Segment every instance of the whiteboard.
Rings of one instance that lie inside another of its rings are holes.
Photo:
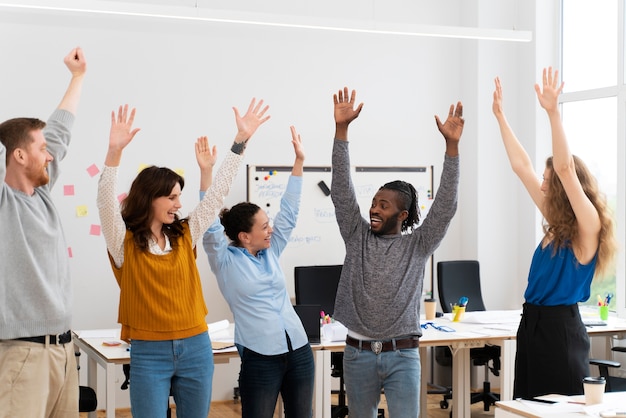
[[[329,195],[331,184],[331,166],[312,166],[304,167],[302,196],[298,220],[289,242],[281,257],[281,262],[290,295],[294,295],[293,274],[295,266],[343,264],[345,249],[336,220],[334,206]],[[434,198],[433,183],[433,166],[387,167],[353,166],[350,171],[361,213],[367,220],[372,198],[381,186],[390,181],[401,180],[411,183],[417,191],[421,216],[420,221],[425,218]],[[280,209],[280,200],[286,188],[287,182],[292,170],[292,166],[247,165],[247,200],[258,205],[265,210],[271,222]],[[426,266],[425,279],[432,279],[432,263]]]

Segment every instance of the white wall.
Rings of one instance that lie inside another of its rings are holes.
[[[122,159],[120,191],[127,189],[140,164],[155,164],[184,169],[187,181],[183,203],[183,215],[197,202],[198,177],[192,146],[197,136],[206,134],[224,156],[235,133],[232,105],[244,110],[252,96],[267,100],[272,118],[259,132],[247,149],[246,164],[290,164],[293,160],[288,126],[294,123],[304,139],[308,165],[329,165],[333,133],[332,94],[344,86],[355,88],[366,107],[350,131],[352,163],[366,165],[435,165],[435,185],[439,184],[445,143],[436,129],[433,114],[445,117],[450,104],[462,100],[467,122],[461,145],[461,195],[459,210],[434,260],[477,258],[481,263],[485,300],[490,309],[520,308],[538,220],[529,200],[510,171],[491,110],[492,79],[499,74],[505,86],[506,104],[512,125],[526,135],[523,141],[534,149],[534,117],[535,44],[333,32],[74,13],[40,12],[0,8],[0,48],[3,58],[0,74],[4,100],[0,102],[0,120],[22,115],[46,118],[57,104],[69,79],[61,58],[75,45],[83,46],[89,65],[73,140],[57,190],[57,202],[64,221],[66,236],[73,251],[72,266],[75,296],[75,329],[115,327],[119,292],[108,265],[103,237],[89,234],[91,224],[99,224],[95,202],[97,179],[86,174],[89,165],[103,166],[111,111],[124,102],[138,108],[136,126],[143,128]],[[327,18],[481,27],[534,30],[534,5],[514,0],[385,1],[381,0],[336,2],[328,0],[305,6],[285,1],[271,3],[243,2],[210,2],[211,8]],[[201,248],[197,257],[209,309],[208,322],[232,317],[216,285]],[[216,367],[213,399],[231,399],[238,364]],[[227,205],[245,200],[245,174],[242,167]],[[64,184],[75,184],[76,195],[68,198],[61,193]],[[75,216],[77,205],[88,205],[88,216]]]

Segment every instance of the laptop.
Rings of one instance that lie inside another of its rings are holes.
[[[321,344],[320,322],[320,318],[321,305],[317,304],[298,304],[293,306],[302,323],[308,338],[310,344]]]

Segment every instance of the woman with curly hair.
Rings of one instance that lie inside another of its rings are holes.
[[[520,179],[544,218],[543,229],[544,235],[533,256],[529,272],[522,317],[517,334],[517,351],[515,365],[514,397],[531,397],[552,393],[570,395],[583,393],[582,380],[589,372],[589,338],[579,313],[578,303],[589,299],[592,279],[596,276],[601,277],[610,267],[616,248],[613,221],[604,196],[599,190],[596,180],[582,160],[571,154],[561,121],[557,99],[563,88],[563,83],[558,84],[558,71],[543,69],[543,86],[535,85],[535,90],[540,104],[547,114],[551,125],[553,155],[547,159],[542,181],[538,179],[528,155],[509,126],[502,107],[502,89],[500,80],[496,77],[492,109],[499,125],[504,145],[513,171]]]

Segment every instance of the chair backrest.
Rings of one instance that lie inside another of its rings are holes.
[[[334,312],[334,306],[337,289],[342,269],[342,265],[318,265],[314,266],[296,266],[294,269],[294,279],[296,304],[317,304],[321,305],[321,310],[330,315]]]
[[[464,296],[468,298],[468,303],[465,311],[482,311],[486,310],[482,297],[480,279],[479,263],[475,260],[457,260],[453,261],[442,261],[437,263],[437,281],[438,291],[441,307],[444,313],[451,313],[451,304],[458,302],[460,298]]]

